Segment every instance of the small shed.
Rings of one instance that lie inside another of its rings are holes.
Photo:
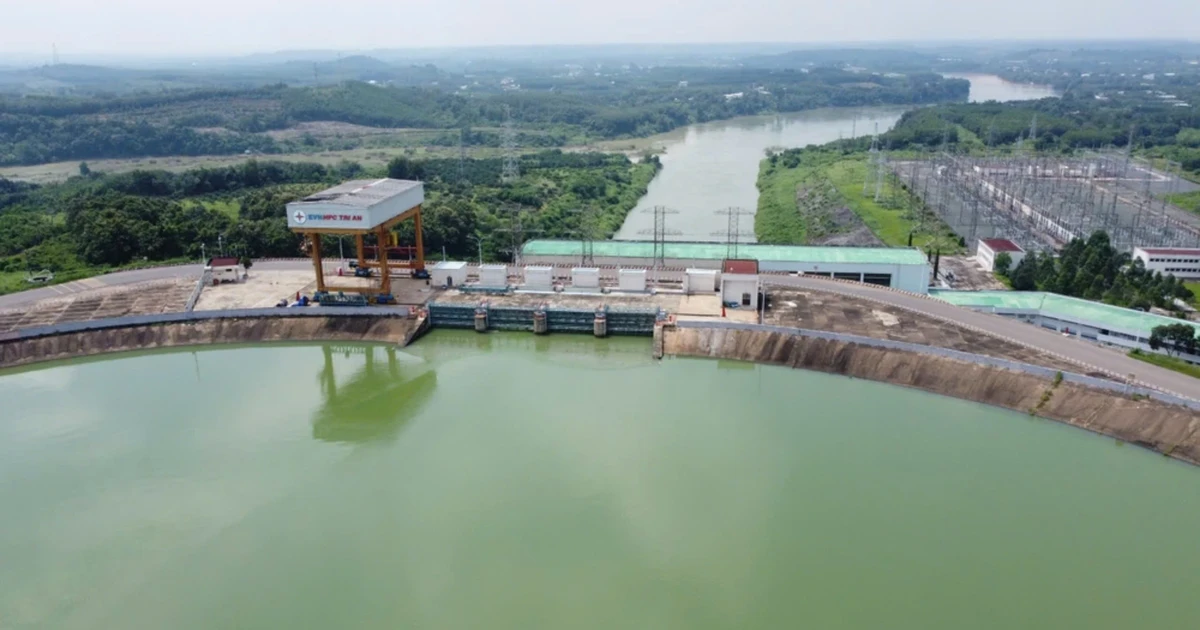
[[[241,282],[246,276],[246,269],[236,257],[217,257],[209,260],[205,268],[211,274],[210,276],[214,285],[229,282]]]
[[[524,277],[525,281],[523,287],[528,290],[541,291],[548,291],[553,290],[553,267],[549,266],[526,266],[524,269]]]
[[[600,272],[599,268],[583,267],[577,267],[572,269],[572,285],[577,288],[598,289],[600,286]]]
[[[714,269],[700,269],[690,268],[685,271],[683,286],[684,293],[689,295],[696,294],[712,293],[718,290],[717,284],[719,275],[718,271]]]
[[[435,286],[454,287],[461,286],[466,283],[468,268],[466,262],[458,261],[442,261],[433,266],[431,270],[431,283]]]
[[[644,269],[620,269],[618,275],[618,287],[620,291],[637,292],[645,292],[647,284],[647,271]]]
[[[1013,241],[1006,239],[993,238],[989,239],[978,239],[976,257],[977,261],[984,270],[991,272],[995,271],[995,258],[1001,253],[1008,253],[1011,259],[1010,269],[1014,269],[1025,256],[1025,251]]]
[[[508,270],[506,265],[488,264],[479,266],[479,286],[491,288],[503,288],[508,286]]]

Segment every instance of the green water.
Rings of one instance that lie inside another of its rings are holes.
[[[1195,628],[1200,617],[1200,471],[1115,441],[1026,416],[868,382],[783,369],[703,360],[650,361],[648,340],[436,332],[404,353],[364,347],[280,346],[169,352],[54,366],[0,377],[0,628],[208,629],[213,628],[948,628]]]

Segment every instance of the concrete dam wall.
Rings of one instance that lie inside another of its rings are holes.
[[[230,317],[106,327],[0,341],[0,367],[12,367],[47,361],[116,352],[197,345],[283,341],[356,341],[407,344],[425,321],[403,317],[330,315],[324,316]]]
[[[660,333],[663,355],[721,358],[774,364],[844,375],[921,389],[934,393],[1035,414],[1133,443],[1200,466],[1200,413],[1184,407],[1073,383],[945,357],[772,331],[667,327]]]

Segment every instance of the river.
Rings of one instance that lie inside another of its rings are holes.
[[[0,374],[0,626],[7,628],[207,629],[212,628],[684,628],[1107,629],[1192,627],[1199,613],[1200,470],[1063,425],[907,389],[781,368],[694,359],[652,361],[648,340],[436,331],[403,352],[381,346],[278,345],[145,353]]]
[[[729,228],[728,214],[720,213],[738,207],[748,214],[738,218],[739,242],[754,242],[752,213],[757,209],[758,191],[756,185],[760,163],[768,149],[800,147],[870,134],[889,130],[910,107],[884,107],[880,108],[832,108],[777,115],[738,118],[693,125],[636,142],[638,147],[653,147],[666,151],[660,156],[664,166],[614,237],[619,240],[649,240],[653,238],[654,218],[653,207],[664,207],[672,211],[665,218],[668,240],[699,241],[726,241]],[[1007,82],[993,75],[958,75],[971,81],[970,100],[1021,100],[1056,95],[1049,87]]]

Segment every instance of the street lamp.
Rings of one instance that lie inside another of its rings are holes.
[[[482,237],[478,234],[473,234],[468,237],[476,242],[478,251],[478,263],[481,267],[482,263]]]

